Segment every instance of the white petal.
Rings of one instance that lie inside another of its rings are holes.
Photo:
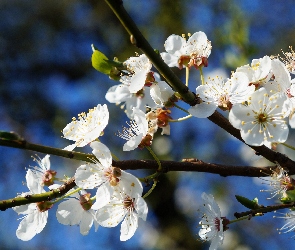
[[[173,34],[169,36],[165,42],[164,46],[166,51],[170,54],[173,55],[177,56],[181,56],[183,53],[182,51],[185,45],[186,45],[186,41],[183,37],[176,35]]]
[[[91,208],[95,210],[97,210],[103,207],[109,203],[111,199],[111,195],[112,195],[114,190],[113,187],[110,186],[108,182],[103,184],[97,189],[96,196],[96,200],[94,204],[93,204]]]
[[[80,232],[82,235],[86,235],[88,234],[91,227],[92,227],[93,221],[93,215],[88,211],[84,211],[83,209],[82,218],[82,219],[80,223]]]
[[[206,118],[212,115],[213,114],[217,107],[218,106],[214,103],[209,102],[203,102],[200,104],[198,104],[188,109],[188,112],[192,115],[199,118]]]
[[[122,171],[121,174],[121,179],[119,183],[119,186],[124,193],[132,197],[133,198],[137,197],[137,195],[141,196],[143,191],[143,188],[141,182],[133,175],[124,171]]]
[[[233,106],[229,113],[229,120],[230,122],[234,127],[238,129],[242,129],[244,125],[242,124],[250,123],[254,120],[252,113],[253,113],[251,109],[249,106],[245,106],[241,104],[240,104]],[[242,122],[243,120],[243,123]]]
[[[290,115],[289,122],[289,124],[291,128],[295,128],[295,114],[291,114],[293,115]]]
[[[136,214],[134,213],[131,213],[127,214],[124,220],[121,225],[121,232],[120,239],[121,241],[125,241],[131,238],[134,234],[138,226],[138,218]]]
[[[75,143],[70,145],[65,147],[64,150],[71,151],[73,151],[74,148],[76,148],[76,144]]]
[[[47,154],[41,161],[40,167],[44,170],[45,170],[45,171],[50,169],[50,155]]]
[[[44,192],[43,187],[41,185],[40,180],[39,180],[37,175],[30,169],[28,169],[26,175],[26,182],[29,189],[32,193],[33,194],[38,194]]]
[[[64,225],[78,225],[80,222],[82,218],[83,211],[84,211],[81,205],[80,204],[79,200],[78,200],[74,198],[71,198],[67,200],[60,203],[56,212],[56,215],[58,222]]]
[[[250,123],[248,123],[244,125],[243,130],[241,130],[241,136],[242,138],[247,144],[255,146],[260,146],[263,144],[264,138],[264,133],[260,133],[259,130],[260,130],[258,125],[257,124],[254,128]]]
[[[200,56],[206,56],[208,57],[211,53],[211,49],[208,49],[208,41],[207,37],[205,33],[201,31],[197,32],[196,32],[191,36],[190,36],[187,42],[187,48],[186,46],[187,54],[197,54]]]
[[[130,93],[129,88],[128,86],[123,84],[119,84],[119,85],[112,86],[107,92],[105,96],[106,100],[110,102],[111,103],[119,103],[124,102],[129,98],[131,98],[132,94]]]
[[[110,151],[108,147],[102,143],[97,141],[95,141],[91,143],[90,146],[93,150],[92,152],[103,166],[106,168],[108,168],[112,163],[112,156]]]
[[[177,67],[179,66],[178,59],[179,61],[179,56],[174,55],[164,52],[162,52],[161,55],[162,58],[165,63],[170,67]]]
[[[275,77],[275,80],[274,80],[279,86],[279,90],[281,91],[285,91],[290,87],[291,83],[291,77],[288,70],[285,65],[286,64],[282,63],[279,59],[273,59],[271,62],[272,66],[272,70]]]
[[[144,137],[147,133],[148,129],[148,121],[146,120],[146,116],[144,112],[141,110],[137,108],[133,108],[133,113],[134,119],[138,126],[140,132],[144,134]]]
[[[78,186],[84,189],[91,189],[100,185],[107,180],[104,177],[104,173],[103,171],[104,167],[98,163],[94,164],[81,165],[76,171],[75,176],[75,181],[77,185]]]
[[[132,78],[131,81],[129,88],[130,93],[136,93],[144,87],[147,75],[148,72],[144,70],[137,72]]]
[[[222,245],[224,237],[224,232],[219,231],[216,236],[212,239],[211,246],[210,244],[209,250],[217,250],[220,246],[221,245]]]
[[[267,130],[268,128],[269,135],[270,135],[273,137],[271,138],[268,136],[267,140],[270,142],[274,142],[283,143],[287,140],[289,132],[289,128],[288,127],[285,123],[273,121],[272,124],[273,125],[268,125]]]
[[[34,206],[33,210],[31,206],[30,205],[32,204],[27,204],[25,205],[24,205],[13,207],[12,208],[16,213],[21,214],[28,214],[32,211],[35,210],[35,206],[36,207],[34,203]]]
[[[138,198],[136,200],[136,209],[138,216],[139,217],[143,219],[145,222],[147,215],[148,211],[148,207],[146,202],[145,201],[142,197],[138,196]]]
[[[34,236],[42,231],[45,226],[47,222],[48,211],[41,213],[37,209],[32,213],[28,214],[20,223],[18,228],[16,232],[16,236],[20,239],[24,241],[26,241],[31,240]]]
[[[136,136],[134,136],[128,141],[123,145],[123,151],[130,151],[136,149],[142,140],[143,138],[146,134],[145,135],[141,133],[142,134],[140,134]]]
[[[107,205],[100,209],[96,211],[96,218],[99,224],[104,227],[114,227],[118,225],[123,219],[125,215],[125,214],[122,202],[120,203],[118,200],[117,204],[112,202],[108,205]]]

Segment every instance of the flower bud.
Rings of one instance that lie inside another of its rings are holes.
[[[37,207],[40,212],[44,212],[50,209],[53,205],[51,202],[47,201],[41,201],[43,202],[38,202],[36,203]]]
[[[79,199],[80,201],[80,203],[82,207],[85,211],[89,210],[92,206],[93,203],[92,202],[90,198],[91,194],[90,193],[86,193],[88,194],[81,195]]]

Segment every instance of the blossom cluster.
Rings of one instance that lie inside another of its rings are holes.
[[[190,115],[182,119],[193,117],[204,118],[211,116],[217,108],[229,112],[228,118],[232,126],[240,130],[241,136],[245,143],[254,146],[264,145],[271,147],[272,143],[282,143],[287,140],[289,131],[288,124],[291,128],[295,128],[295,81],[290,77],[294,72],[294,61],[290,62],[290,54],[285,54],[286,60],[275,57],[265,56],[259,59],[254,59],[251,64],[238,67],[227,80],[217,76],[208,77],[207,82],[203,82],[202,67],[208,67],[212,46],[205,33],[200,31],[190,35],[186,41],[185,36],[172,35],[168,37],[164,45],[166,51],[158,54],[169,67],[186,68],[188,73],[192,68],[200,71],[202,84],[196,88],[196,95],[201,101],[186,111]],[[78,167],[74,175],[76,187],[57,200],[40,202],[14,207],[15,212],[25,215],[16,232],[17,237],[24,241],[29,240],[42,231],[47,222],[48,212],[57,202],[61,201],[57,208],[56,217],[62,225],[79,225],[81,235],[87,235],[92,226],[97,230],[99,226],[106,227],[115,227],[122,221],[120,240],[125,241],[131,238],[137,229],[139,217],[145,221],[147,217],[148,207],[143,197],[143,186],[138,178],[113,165],[112,153],[109,148],[97,139],[102,136],[109,121],[109,112],[107,106],[99,104],[87,113],[83,112],[63,129],[63,137],[75,142],[63,149],[71,151],[78,147],[90,147],[94,157],[91,163],[84,163]],[[130,121],[117,135],[127,141],[123,146],[123,152],[151,146],[155,134],[160,127],[162,134],[170,135],[170,127],[172,107],[178,107],[175,103],[181,99],[177,93],[152,70],[152,62],[144,54],[131,57],[122,63],[120,68],[111,69],[120,83],[109,88],[105,96],[107,101],[121,105]],[[212,195],[202,194],[203,205],[198,209],[201,214],[199,237],[204,240],[213,241],[209,249],[217,249],[223,242],[223,232],[228,229],[229,220],[221,216],[220,210]],[[37,159],[38,167],[27,169],[26,180],[29,191],[21,196],[44,193],[46,185],[49,189],[59,188],[55,181],[66,181],[56,177],[57,172],[50,169],[49,154],[42,159]],[[275,188],[273,192],[274,196],[281,193],[285,195],[290,189],[290,182],[293,186],[293,179],[289,178],[285,171],[281,170],[274,177]],[[293,230],[293,224],[285,227],[289,230]]]
[[[107,124],[109,115],[106,105],[103,106],[99,105],[95,108],[90,110],[88,114],[84,113],[79,116],[79,120],[74,119],[71,123],[67,125],[63,131],[65,138],[73,140],[76,143],[65,148],[66,150],[71,149],[77,146],[84,146],[89,144],[95,157],[92,163],[84,164],[77,168],[75,175],[75,182],[78,188],[69,191],[65,196],[55,201],[33,203],[28,205],[18,206],[13,209],[18,213],[25,215],[16,232],[18,238],[25,241],[32,239],[35,235],[41,232],[47,223],[48,211],[58,200],[65,199],[58,206],[56,214],[57,219],[61,224],[68,225],[80,225],[80,233],[86,236],[94,223],[96,231],[99,225],[105,227],[116,227],[122,220],[120,241],[125,241],[131,238],[134,234],[138,226],[138,218],[146,220],[148,209],[147,205],[142,197],[143,187],[139,179],[117,167],[112,166],[112,156],[110,151],[107,146],[96,140],[102,133]],[[49,154],[42,159],[37,160],[39,166],[28,169],[26,176],[26,182],[30,192],[21,194],[25,197],[26,195],[45,193],[44,186],[49,186],[49,189],[57,188],[61,185],[53,184],[55,180],[59,180],[56,176],[56,171],[50,170]],[[91,194],[85,190],[97,188],[94,198]],[[144,113],[142,119],[146,119]]]
[[[251,64],[239,67],[232,75],[230,79],[224,80],[217,77],[210,80],[196,89],[196,94],[200,96],[203,102],[200,104],[190,108],[190,113],[195,116],[201,118],[211,116],[218,106],[222,110],[229,110],[229,122],[236,128],[240,130],[242,139],[249,145],[258,146],[264,145],[269,146],[273,143],[282,143],[287,140],[289,131],[287,119],[289,118],[289,125],[294,129],[294,87],[295,85],[285,64],[278,59],[265,56],[262,58],[253,60]]]

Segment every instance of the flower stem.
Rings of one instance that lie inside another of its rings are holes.
[[[241,217],[239,218],[234,220],[230,220],[229,223],[230,224],[238,222],[244,220],[249,220],[249,216],[243,216],[245,217]]]
[[[74,190],[65,194],[65,195],[53,201],[52,200],[52,204],[56,203],[61,200],[73,194],[78,192],[78,191],[82,190],[82,188],[78,188]]]
[[[116,159],[114,160],[119,161],[119,159],[115,154],[111,153],[113,159]]]
[[[162,166],[160,161],[156,155],[151,148],[152,147],[146,147],[156,161],[159,167],[158,166],[157,172],[161,172],[162,170]]]
[[[167,121],[171,122],[178,122],[186,120],[194,116],[191,115],[186,116],[175,120],[173,120],[172,119]]]
[[[174,103],[174,107],[175,107],[183,111],[188,114],[189,114],[189,112],[181,107]]]
[[[281,145],[282,145],[289,148],[293,150],[295,150],[295,147],[292,146],[285,143],[281,143]]]
[[[147,146],[146,148],[147,148],[153,157],[156,161],[158,165],[157,173],[156,171],[154,174],[147,176],[143,178],[137,178],[142,182],[143,182],[147,183],[149,179],[153,179],[155,182],[155,180],[160,174],[162,170],[162,165],[160,161],[156,155],[151,148]]]
[[[202,67],[199,68],[199,69],[201,80],[202,85],[204,85],[205,84],[203,72]]]
[[[188,81],[189,83],[189,74],[190,70],[189,72],[189,67],[186,67],[186,85],[188,88],[188,83],[189,85]]]
[[[158,181],[154,179],[154,182],[152,186],[149,190],[142,198],[144,199],[150,195],[156,186],[157,182]]]

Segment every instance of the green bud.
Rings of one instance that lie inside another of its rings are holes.
[[[235,195],[236,198],[238,202],[239,202],[244,206],[250,209],[256,209],[262,207],[258,204],[258,200],[259,199],[255,198],[252,200],[249,199],[245,197],[237,195]]]

